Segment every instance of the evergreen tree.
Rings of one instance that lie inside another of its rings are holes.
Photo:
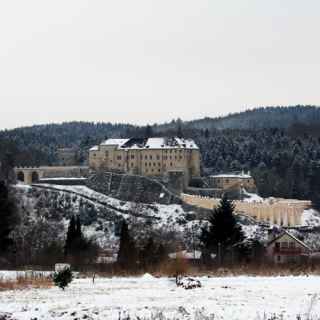
[[[154,133],[153,134],[153,130],[151,126],[149,125],[148,124],[145,128],[144,138],[148,138],[152,137]]]
[[[163,244],[160,244],[156,252],[156,259],[158,264],[166,260],[167,258],[167,251]]]
[[[158,262],[157,255],[157,248],[152,237],[150,237],[147,242],[145,247],[140,251],[140,262],[143,268],[146,269],[154,267],[157,263]]]
[[[81,221],[79,216],[77,216],[75,227],[75,239],[79,241],[81,238],[82,240],[82,232],[81,225]]]
[[[76,217],[72,216],[69,223],[66,240],[65,247],[65,254],[66,256],[70,254],[72,254],[73,249],[73,245],[76,238],[76,223],[75,218]]]
[[[227,252],[233,245],[237,244],[243,240],[244,236],[241,227],[237,222],[234,215],[234,207],[233,203],[224,196],[221,200],[220,204],[213,210],[212,214],[209,219],[210,225],[209,229],[203,229],[200,239],[203,244],[204,248],[204,252],[208,255],[212,253],[216,253],[219,262],[223,262],[225,256]]]
[[[179,138],[183,138],[184,134],[183,136],[183,128],[182,130],[183,123],[181,119],[177,119],[177,137]]]
[[[125,221],[122,223],[122,227],[120,237],[120,244],[118,254],[117,261],[120,267],[127,270],[133,270],[136,268],[137,258],[137,250],[135,246],[134,240],[130,236],[127,223]]]
[[[73,215],[70,220],[69,226],[68,228],[65,246],[65,256],[71,259],[74,263],[79,264],[83,264],[95,261],[96,256],[98,255],[99,247],[93,242],[89,240],[84,237],[81,228],[81,221],[79,215],[76,219]]]
[[[9,237],[10,234],[19,221],[19,217],[17,209],[14,202],[11,198],[8,188],[4,181],[0,181],[0,254],[6,252],[12,243],[11,239]]]

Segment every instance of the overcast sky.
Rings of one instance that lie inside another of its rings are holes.
[[[178,117],[186,120],[200,117],[221,115],[258,106],[304,104],[320,104],[320,43],[319,39],[320,21],[320,0],[314,0],[130,0],[2,0],[0,4],[0,128],[9,128],[24,125],[75,120],[126,122],[142,124],[167,121]]]

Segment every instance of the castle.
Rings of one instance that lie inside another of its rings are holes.
[[[188,185],[191,178],[200,176],[200,152],[198,147],[193,140],[189,140],[175,137],[169,138],[160,137],[158,138],[142,138],[120,139],[109,139],[90,149],[89,156],[89,167],[96,170],[113,171],[123,173],[133,174],[152,177],[163,177],[171,173],[179,172],[183,175],[185,185]]]

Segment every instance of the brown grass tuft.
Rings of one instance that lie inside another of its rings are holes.
[[[4,279],[0,279],[0,291],[17,290],[21,290],[31,288],[42,289],[46,289],[52,287],[53,285],[52,279],[49,277],[41,276],[37,275],[33,275],[29,276],[19,276],[15,279],[13,280]]]

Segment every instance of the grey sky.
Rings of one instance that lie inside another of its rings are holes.
[[[219,115],[263,105],[320,104],[319,76],[320,72],[320,44],[319,40],[320,20],[320,0],[314,0],[192,0],[23,0],[11,0],[0,2],[0,128],[9,128],[29,124],[81,120],[144,123],[161,122],[179,117],[188,119]]]

